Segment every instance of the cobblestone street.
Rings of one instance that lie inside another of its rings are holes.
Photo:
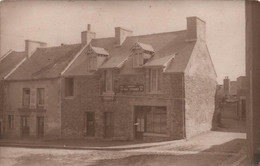
[[[118,150],[75,150],[53,149],[51,148],[43,149],[21,148],[1,147],[0,152],[0,165],[9,166],[9,165],[20,166],[33,166],[38,165],[42,166],[51,165],[75,166],[106,165],[111,166],[118,165],[147,165],[151,166],[164,165],[205,165],[233,165],[231,164],[243,156],[243,148],[245,141],[245,134],[241,133],[213,132],[208,132],[210,133],[203,134],[186,141],[180,142],[180,141],[158,146],[147,148],[138,149]]]

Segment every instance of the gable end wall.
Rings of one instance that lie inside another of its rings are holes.
[[[216,75],[212,64],[210,58],[210,56],[207,50],[206,44],[202,42],[197,42],[193,51],[192,56],[188,65],[185,72],[185,115],[186,133],[186,137],[189,138],[195,135],[211,130],[212,125],[212,121],[215,107],[214,102],[214,98],[216,87]]]

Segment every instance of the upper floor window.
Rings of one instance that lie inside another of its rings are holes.
[[[23,107],[29,107],[30,105],[30,89],[28,88],[23,88]]]
[[[161,70],[159,69],[149,69],[149,92],[157,92],[161,90]]]
[[[144,63],[143,54],[141,53],[134,53],[133,58],[133,67],[136,68],[142,67]]]
[[[106,92],[112,92],[113,90],[113,71],[112,70],[108,70],[106,71],[105,72],[105,83],[106,87],[105,85],[106,89],[105,88]]]
[[[74,79],[72,78],[65,78],[65,95],[66,97],[70,97],[74,95]]]
[[[92,55],[90,56],[89,57],[89,70],[97,70],[97,57]]]
[[[45,101],[45,89],[43,88],[37,88],[37,107],[44,107]]]

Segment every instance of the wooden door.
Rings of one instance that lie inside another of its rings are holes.
[[[94,112],[86,112],[85,115],[85,130],[86,136],[94,136],[95,134],[95,116]]]
[[[139,106],[135,107],[135,124],[134,122],[135,130],[135,139],[143,139],[143,135],[146,130],[146,112],[148,108],[149,110],[149,107],[142,106]]]
[[[38,138],[42,138],[44,135],[44,117],[37,117],[37,136]]]
[[[30,131],[28,123],[28,116],[21,116],[21,137],[24,138],[29,136]]]
[[[105,131],[104,135],[105,133],[105,138],[110,138],[114,136],[114,116],[113,112],[105,112],[105,123],[104,121],[105,125]]]

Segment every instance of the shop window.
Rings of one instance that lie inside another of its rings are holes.
[[[89,70],[97,70],[97,57],[93,55],[90,55],[89,58]]]
[[[161,70],[159,69],[149,69],[149,92],[157,92],[161,90]]]
[[[74,95],[74,79],[72,78],[65,78],[65,95],[66,97],[70,97]]]
[[[23,107],[29,107],[30,103],[30,88],[23,88]]]
[[[44,107],[45,103],[45,89],[43,88],[37,88],[37,107]]]
[[[9,129],[13,129],[14,127],[14,115],[8,115],[8,127]]]
[[[155,133],[162,134],[166,134],[167,122],[166,123],[167,118],[166,107],[152,107],[152,109],[151,110],[147,112],[147,119],[146,124],[147,130],[145,130],[149,133]]]

